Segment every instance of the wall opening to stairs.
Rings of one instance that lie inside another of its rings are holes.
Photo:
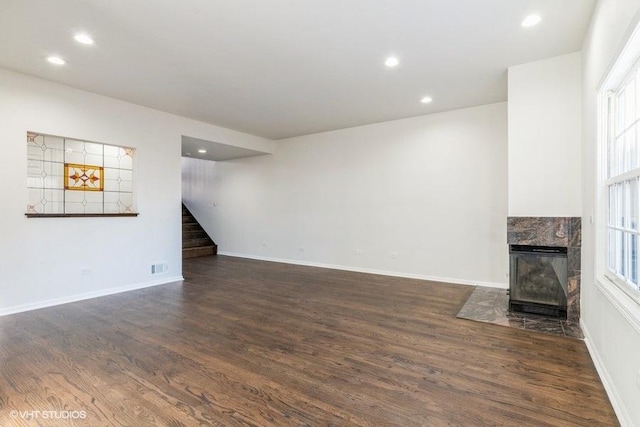
[[[205,228],[212,232],[211,225],[213,221],[215,204],[212,200],[210,181],[212,171],[217,163],[250,157],[271,155],[275,147],[272,142],[260,138],[239,134],[237,136],[239,145],[220,142],[182,135],[181,147],[182,151],[182,179],[183,221],[182,232],[183,258],[189,258],[198,256],[213,255],[217,254],[217,246],[211,237],[207,235]],[[184,203],[193,210],[204,226],[200,225]]]

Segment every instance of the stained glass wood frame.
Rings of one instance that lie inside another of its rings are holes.
[[[27,132],[27,202],[26,213],[27,217],[51,216],[137,216],[134,181],[135,148],[94,142],[34,132]]]

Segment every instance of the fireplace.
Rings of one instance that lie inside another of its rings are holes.
[[[568,273],[567,247],[537,246],[513,244],[510,247],[510,272],[509,295],[509,307],[510,311],[524,312],[564,318],[567,318],[567,295]]]
[[[515,246],[522,246],[549,248],[561,248],[560,254],[548,253],[548,258],[541,258],[540,263],[550,264],[545,274],[551,277],[556,276],[556,280],[561,284],[566,301],[559,302],[561,307],[564,302],[567,321],[572,324],[578,324],[580,319],[581,234],[581,217],[507,217],[507,241],[510,249],[516,249]],[[520,301],[528,304],[523,308],[544,307],[548,301],[542,302],[543,306],[536,306],[530,302],[539,302],[532,297],[533,301],[521,301],[522,295],[515,293],[513,297],[515,302]],[[565,261],[550,262],[554,256],[562,258],[566,257],[566,281],[563,274],[555,271],[562,271],[557,266]],[[533,254],[521,254],[519,258],[522,262],[520,264],[524,270],[527,262],[532,260]],[[510,272],[510,284],[518,270]],[[525,297],[532,296],[525,292]],[[543,253],[538,250],[537,255]],[[552,268],[555,263],[556,269]],[[522,307],[515,307],[516,310]],[[562,315],[562,311],[557,314]]]

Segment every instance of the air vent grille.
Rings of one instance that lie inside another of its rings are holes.
[[[151,274],[154,275],[163,274],[167,272],[168,270],[168,265],[165,261],[160,263],[152,264],[151,267]]]

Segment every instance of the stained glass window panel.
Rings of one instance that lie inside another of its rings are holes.
[[[104,214],[135,213],[134,180],[135,148],[126,147],[43,134],[35,132],[27,132],[27,206],[26,213],[31,215],[44,214]]]

